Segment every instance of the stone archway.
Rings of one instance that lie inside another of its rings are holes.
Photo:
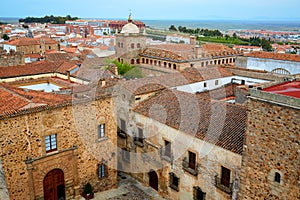
[[[149,180],[149,186],[156,190],[157,192],[158,190],[158,177],[155,171],[154,170],[150,170],[149,174],[148,172]]]
[[[63,171],[60,169],[54,169],[49,172],[48,172],[44,178],[43,182],[44,196],[44,200],[65,200],[65,192],[64,175]]]

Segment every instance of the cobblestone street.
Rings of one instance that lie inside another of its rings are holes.
[[[157,191],[156,191],[150,187],[146,187],[142,185],[137,181],[131,177],[121,172],[118,175],[118,185],[119,185],[117,189],[112,189],[107,191],[96,193],[95,194],[94,199],[97,200],[164,200],[157,193]],[[81,199],[84,200],[84,198]]]

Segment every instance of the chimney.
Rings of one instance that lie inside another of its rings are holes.
[[[190,45],[196,46],[196,37],[194,36],[190,36]]]

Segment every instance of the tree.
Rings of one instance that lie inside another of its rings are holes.
[[[272,49],[272,47],[270,41],[263,38],[261,44],[262,48],[267,51],[271,51]]]
[[[169,31],[177,31],[177,28],[173,25],[172,24],[169,28]]]
[[[236,39],[237,39],[237,34],[235,33],[233,33],[233,38]]]
[[[9,36],[7,34],[3,34],[2,38],[5,40],[9,40]]]

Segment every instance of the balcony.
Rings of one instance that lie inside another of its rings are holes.
[[[233,184],[231,183],[230,182],[228,186],[227,186],[223,184],[222,183],[221,178],[219,178],[216,174],[215,179],[215,186],[221,190],[227,193],[228,194],[232,194],[232,186]]]
[[[173,153],[172,152],[168,153],[166,151],[164,148],[160,148],[160,155],[161,159],[166,161],[170,163],[172,163],[174,159]]]
[[[197,163],[195,163],[195,168],[191,168],[189,162],[187,158],[185,157],[182,162],[183,169],[191,174],[195,176],[197,176],[199,172],[198,167],[199,169],[199,164]]]
[[[144,138],[134,137],[134,144],[141,147],[144,147]]]
[[[125,131],[123,131],[119,126],[117,129],[117,133],[120,138],[125,138],[123,139],[127,138],[127,135]]]

